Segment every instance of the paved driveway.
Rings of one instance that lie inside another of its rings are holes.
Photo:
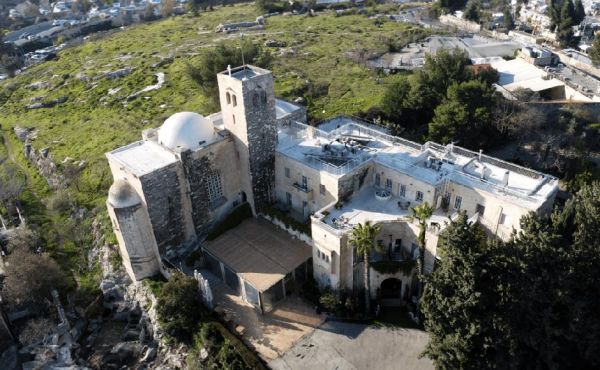
[[[327,322],[297,343],[282,356],[269,363],[270,367],[275,370],[297,370],[370,369],[375,370],[396,369],[433,369],[433,364],[428,358],[418,358],[428,339],[425,332],[413,329],[393,328],[383,328],[354,324],[334,322]]]

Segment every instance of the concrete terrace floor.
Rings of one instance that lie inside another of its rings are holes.
[[[296,295],[289,296],[277,304],[274,310],[266,314],[262,315],[251,305],[245,301],[230,288],[222,282],[205,270],[201,270],[202,274],[210,280],[216,309],[230,324],[231,329],[237,332],[248,346],[257,352],[260,357],[267,363],[282,355],[303,337],[310,333],[323,322],[323,318],[319,315]]]
[[[368,326],[357,324],[334,322],[327,322],[300,341],[291,349],[282,356],[270,362],[268,366],[275,370],[317,370],[375,369],[379,370],[396,369],[434,369],[432,362],[426,358],[419,358],[419,354],[423,351],[428,339],[425,332],[413,329]]]

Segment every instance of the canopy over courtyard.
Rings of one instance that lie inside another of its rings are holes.
[[[208,268],[223,279],[228,285],[239,292],[247,301],[256,305],[265,311],[269,311],[273,303],[285,297],[287,289],[287,283],[296,280],[304,280],[310,272],[306,263],[312,256],[311,247],[281,230],[266,220],[258,218],[253,218],[244,221],[241,225],[227,232],[216,239],[203,245]],[[260,293],[260,302],[258,297],[256,293]],[[223,274],[219,271],[221,267],[221,262]]]

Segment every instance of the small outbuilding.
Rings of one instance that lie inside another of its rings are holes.
[[[263,313],[271,311],[276,303],[292,293],[295,284],[304,282],[307,277],[312,276],[311,247],[300,240],[291,238],[288,234],[264,219],[253,218],[244,221],[241,225],[225,233],[212,241],[205,243],[202,247],[207,268],[241,296],[245,300],[253,305]]]

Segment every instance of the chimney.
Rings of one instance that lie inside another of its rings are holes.
[[[506,187],[508,186],[509,178],[510,171],[506,170],[508,171],[505,171],[505,173],[503,177],[503,186]]]

